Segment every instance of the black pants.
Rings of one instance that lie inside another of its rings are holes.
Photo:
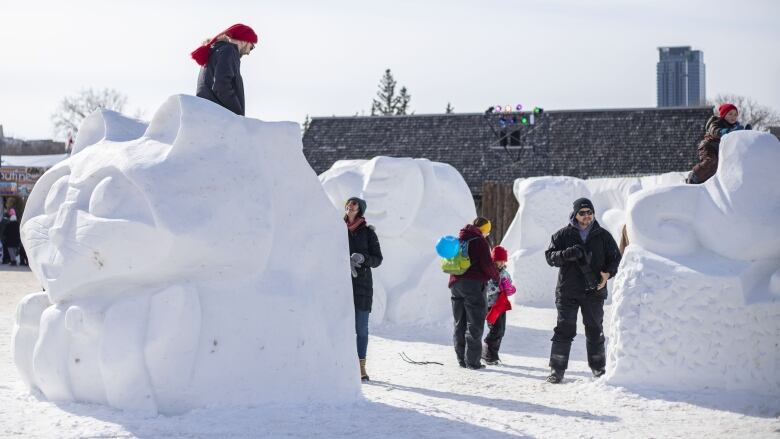
[[[577,312],[580,308],[585,329],[588,363],[591,369],[604,369],[606,362],[604,345],[605,341],[603,333],[603,308],[604,300],[592,295],[586,295],[576,298],[564,297],[556,300],[557,316],[557,325],[554,330],[549,366],[555,369],[564,370],[568,367],[569,354],[572,342],[576,334]]]
[[[487,361],[497,361],[500,359],[498,354],[502,339],[505,333],[506,323],[506,312],[503,312],[496,320],[494,324],[488,324],[489,331],[484,340],[485,344],[483,348],[483,358]]]
[[[466,279],[460,279],[454,283],[451,289],[451,298],[454,321],[454,330],[453,341],[456,355],[459,362],[464,361],[468,366],[479,367],[482,348],[482,338],[487,310],[484,289],[484,283],[476,280]]]

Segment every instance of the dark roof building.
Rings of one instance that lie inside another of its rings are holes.
[[[643,175],[690,170],[696,162],[696,145],[703,138],[705,121],[713,114],[710,106],[673,108],[549,111],[535,117],[534,124],[523,125],[518,119],[524,115],[517,113],[413,115],[406,116],[327,117],[313,118],[303,138],[303,151],[312,168],[319,174],[330,168],[339,159],[368,159],[378,156],[425,158],[451,164],[462,174],[475,197],[480,198],[483,181],[513,182],[516,178],[549,175],[564,175],[585,178],[627,175]]]

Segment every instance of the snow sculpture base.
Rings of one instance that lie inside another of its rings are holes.
[[[344,225],[303,156],[299,125],[288,122],[270,123],[238,116],[206,100],[189,96],[172,96],[161,106],[141,138],[126,138],[139,130],[138,122],[106,112],[89,117],[79,136],[99,142],[85,146],[42,176],[29,198],[22,225],[22,235],[33,272],[47,291],[29,295],[19,304],[13,338],[14,361],[24,381],[51,400],[91,402],[148,414],[181,412],[195,407],[273,403],[343,402],[356,400],[360,395],[347,241]]]
[[[751,279],[766,278],[780,265],[780,261],[768,261],[758,267],[713,256],[675,261],[630,245],[626,253],[614,285],[613,312],[606,378],[610,384],[676,390],[711,388],[730,390],[743,390],[766,395],[780,395],[780,350],[776,347],[780,333],[780,297],[770,301],[745,302],[750,297]]]

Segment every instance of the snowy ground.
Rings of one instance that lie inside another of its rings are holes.
[[[694,394],[615,388],[591,379],[585,360],[583,335],[578,336],[572,351],[573,362],[563,385],[549,385],[544,382],[551,329],[556,321],[554,309],[519,307],[509,313],[508,330],[502,348],[504,365],[471,372],[456,366],[448,327],[406,328],[373,328],[368,352],[368,371],[374,381],[363,386],[366,401],[348,406],[266,407],[239,408],[219,407],[194,411],[182,416],[144,418],[98,406],[72,403],[54,404],[29,394],[19,378],[11,358],[10,343],[15,307],[24,294],[37,290],[37,283],[29,270],[4,267],[0,269],[0,437],[48,438],[141,437],[302,437],[400,438],[404,437],[469,438],[533,437],[548,438],[604,437],[659,438],[681,437],[780,438],[780,397],[769,400],[746,395],[701,392]],[[404,352],[414,360],[441,361],[444,365],[410,365],[401,360],[398,353]]]

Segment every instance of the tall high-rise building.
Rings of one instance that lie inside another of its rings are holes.
[[[694,106],[705,105],[705,66],[703,60],[703,52],[698,50],[691,50],[691,46],[683,46],[679,47],[659,47],[659,61],[657,65],[657,107]]]

